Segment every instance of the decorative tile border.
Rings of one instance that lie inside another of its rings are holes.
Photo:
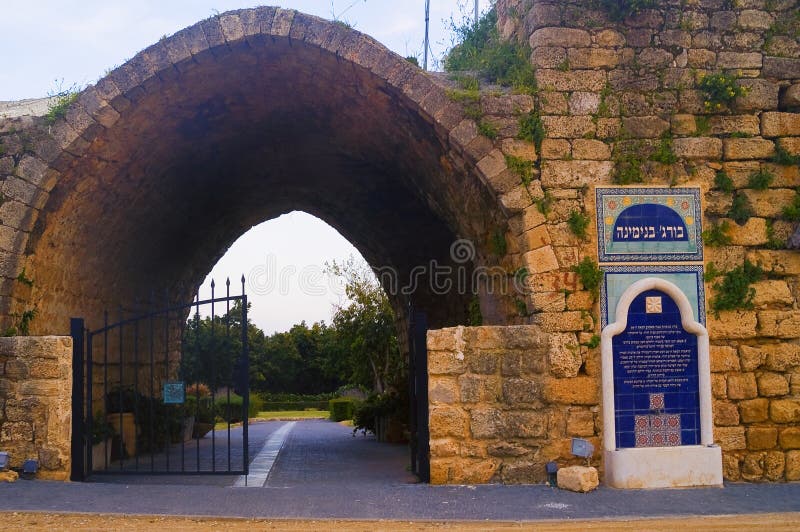
[[[634,282],[647,277],[658,277],[671,282],[681,288],[693,306],[696,321],[705,325],[706,321],[704,284],[703,279],[703,267],[699,265],[677,265],[627,266],[601,266],[605,278],[601,284],[601,329],[613,321],[616,305],[624,290]]]
[[[703,250],[701,221],[700,188],[615,188],[596,187],[596,210],[599,263],[642,262],[695,262],[703,260]]]

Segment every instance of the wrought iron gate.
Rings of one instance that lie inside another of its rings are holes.
[[[411,471],[423,482],[430,482],[430,453],[429,430],[428,379],[427,350],[426,339],[428,326],[426,314],[422,312],[416,312],[412,309],[409,313],[409,389],[410,403],[411,463]]]
[[[248,474],[248,442],[249,370],[247,326],[247,299],[242,276],[242,295],[230,296],[230,280],[226,282],[226,296],[215,297],[212,281],[211,298],[181,305],[165,305],[157,310],[152,302],[147,311],[119,312],[117,321],[110,323],[108,311],[104,316],[103,326],[93,330],[86,329],[84,319],[73,318],[70,326],[73,339],[73,407],[72,480],[84,480],[92,474]]]

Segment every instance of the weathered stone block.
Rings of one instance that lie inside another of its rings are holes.
[[[551,378],[546,381],[544,395],[544,400],[554,403],[581,405],[595,405],[599,403],[599,383],[598,379],[591,377],[578,376],[578,377],[558,379]]]
[[[741,474],[740,470],[741,460],[738,456],[730,453],[724,453],[722,457],[723,465],[723,479],[730,481],[736,481],[740,480]]]
[[[448,437],[463,438],[467,435],[467,417],[464,411],[456,407],[442,406],[431,406],[429,416],[429,429],[431,438],[444,438]]]
[[[740,416],[743,423],[751,423],[767,421],[768,417],[769,400],[764,398],[755,399],[742,401],[738,403]]]
[[[771,420],[777,423],[795,423],[800,422],[800,399],[778,399],[770,401],[770,406],[769,411]]]
[[[765,57],[763,63],[762,75],[767,78],[786,79],[796,79],[798,71],[800,73],[800,58]]]
[[[547,312],[539,313],[534,316],[534,322],[541,327],[543,331],[552,332],[561,332],[580,331],[584,329],[585,320],[582,312],[572,311],[565,312]]]
[[[604,71],[571,71],[563,72],[559,70],[547,69],[539,69],[536,73],[537,82],[539,87],[546,90],[563,91],[581,91],[598,92],[602,90],[606,82],[606,76]]]
[[[527,247],[527,250],[535,250],[548,245],[552,243],[548,226],[544,225],[540,225],[528,231],[523,234],[524,241]]]
[[[486,439],[499,438],[503,435],[505,428],[501,411],[495,408],[476,408],[470,412],[469,424],[471,433],[474,438],[481,439]]]
[[[736,373],[728,375],[727,383],[728,397],[734,400],[757,398],[758,394],[756,379],[754,373],[747,373],[737,374]]]
[[[800,366],[800,345],[786,342],[774,344],[763,344],[758,348],[764,359],[764,366],[770,370],[782,372],[794,367]]]
[[[783,375],[776,373],[762,373],[757,379],[759,395],[763,397],[772,397],[785,395],[789,393],[789,384],[787,380]]]
[[[530,38],[530,42],[531,48],[554,46],[568,48],[587,47],[591,45],[591,36],[587,31],[577,29],[553,27],[539,29],[533,32]]]
[[[721,311],[718,318],[711,314],[707,317],[708,324],[708,328],[711,339],[735,339],[755,337],[756,333],[757,317],[755,312],[739,311]]]
[[[525,265],[531,274],[535,274],[557,270],[559,267],[558,261],[552,247],[548,245],[535,250],[530,251],[524,254],[523,259]]]
[[[658,138],[665,132],[669,130],[670,125],[668,121],[656,116],[644,116],[640,117],[625,117],[622,119],[624,128],[632,137],[639,138]]]
[[[531,411],[510,411],[504,413],[504,418],[505,436],[509,438],[540,438],[546,435],[548,426],[546,413]]]
[[[751,217],[742,226],[729,219],[725,219],[729,227],[727,233],[730,237],[733,245],[742,246],[755,246],[764,244],[768,241],[767,230],[767,221],[763,218]]]
[[[713,410],[714,424],[718,426],[737,426],[740,421],[739,411],[736,405],[732,403],[723,401],[715,401],[713,404]]]
[[[593,184],[605,184],[610,183],[610,178],[614,165],[613,161],[586,161],[576,160],[574,161],[545,161],[542,170],[542,186],[549,188],[579,188]]]
[[[440,377],[431,377],[429,383],[429,401],[432,403],[444,403],[451,404],[458,401],[459,397],[456,380],[452,378]]]
[[[786,481],[795,481],[800,480],[800,451],[790,451],[786,453],[785,472]]]
[[[572,48],[568,50],[568,55],[570,68],[579,69],[609,69],[617,67],[620,63],[621,55],[619,51],[611,49],[601,48]]]
[[[567,419],[566,432],[567,436],[587,437],[594,436],[595,430],[595,426],[594,413],[588,410],[582,410],[570,409],[567,415]]]
[[[762,452],[755,452],[746,454],[743,461],[741,471],[742,479],[748,481],[758,481],[762,479],[764,472],[766,453]]]
[[[758,312],[758,325],[759,333],[763,336],[767,336],[783,338],[800,338],[800,311],[788,311],[766,310]]]
[[[800,114],[796,113],[778,112],[766,112],[761,114],[761,132],[764,137],[800,136]]]
[[[777,442],[777,429],[772,427],[749,427],[746,433],[748,448],[750,450],[764,450],[774,448]]]
[[[779,218],[782,214],[783,210],[792,203],[796,195],[796,191],[789,189],[779,189],[761,190],[745,189],[740,192],[744,194],[753,210],[755,216],[770,218]]]
[[[507,404],[512,405],[523,403],[530,403],[542,399],[542,390],[541,383],[530,379],[516,378],[508,378],[503,381],[502,386],[503,401]]]
[[[778,109],[778,93],[779,87],[777,83],[763,79],[743,79],[738,82],[748,92],[742,96],[738,96],[733,103],[733,108],[738,111],[753,111]]]
[[[582,493],[592,491],[598,487],[599,481],[597,471],[594,467],[578,466],[569,466],[558,470],[557,475],[557,483],[559,488]]]
[[[673,141],[673,149],[676,156],[692,160],[699,159],[709,159],[714,160],[722,158],[722,139],[707,137],[700,137],[696,138],[678,138]]]
[[[545,116],[541,118],[548,136],[551,138],[580,138],[588,134],[593,134],[595,131],[595,126],[590,116]]]
[[[730,160],[761,159],[765,159],[774,155],[774,142],[765,139],[753,138],[729,138],[723,140],[723,150],[725,159]]]
[[[740,450],[746,449],[747,445],[745,435],[745,428],[740,426],[736,427],[720,427],[718,426],[714,428],[714,440],[721,447],[723,451]]]
[[[466,370],[466,364],[464,360],[464,353],[449,351],[428,351],[428,366],[430,374],[434,375],[457,374],[463,374]],[[452,348],[452,343],[450,347]]]
[[[800,449],[800,427],[788,427],[780,430],[779,437],[779,444],[781,448],[786,450],[793,449]]]
[[[762,54],[757,52],[734,52],[720,51],[717,56],[717,68],[722,69],[756,69],[762,67]]]
[[[741,345],[739,349],[741,364],[741,369],[744,371],[753,371],[762,365],[766,360],[766,353],[758,348],[744,345]]]
[[[550,374],[556,377],[576,377],[582,363],[581,353],[574,334],[566,333],[554,333],[550,335],[550,347],[548,355]]]
[[[713,372],[740,371],[740,364],[738,354],[735,348],[727,346],[720,346],[712,345],[710,348],[710,363],[711,371]]]

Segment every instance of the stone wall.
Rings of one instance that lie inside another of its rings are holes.
[[[590,439],[599,452],[599,366],[594,358],[586,364],[575,335],[570,333],[545,333],[538,326],[513,326],[509,327],[460,327],[429,331],[428,349],[431,457],[431,482],[465,484],[496,481],[506,483],[531,483],[546,480],[545,463],[556,459],[560,465],[578,463],[570,453],[570,438],[576,436]]]
[[[706,248],[706,264],[724,273],[744,264],[745,259],[764,268],[767,277],[753,285],[755,298],[741,310],[709,311],[716,437],[724,451],[725,477],[731,480],[800,480],[800,362],[798,294],[800,256],[789,248],[797,225],[783,210],[797,202],[800,171],[795,161],[776,162],[776,153],[800,156],[800,21],[797,1],[723,0],[667,1],[621,21],[612,21],[602,8],[571,0],[501,0],[497,2],[499,30],[504,37],[529,44],[539,89],[531,104],[547,130],[540,152],[519,149],[519,141],[498,138],[495,175],[507,175],[503,155],[527,157],[538,167],[528,188],[530,203],[517,185],[513,193],[519,200],[511,227],[519,237],[518,263],[529,269],[531,294],[527,302],[532,315],[527,321],[540,324],[544,331],[598,333],[597,309],[570,269],[585,256],[596,260],[596,235],[591,233],[585,242],[573,236],[565,223],[573,210],[594,218],[593,186],[641,182],[651,186],[700,185],[704,196],[704,227],[724,226],[729,242]],[[709,98],[698,86],[702,77],[721,72],[733,76],[746,93],[719,109],[705,105]],[[774,176],[762,191],[752,186],[750,177],[760,171]],[[747,219],[732,220],[732,207],[736,203],[750,211]],[[732,192],[720,188],[717,175],[722,172],[732,180]],[[550,196],[551,208],[545,215],[539,207],[544,197]],[[712,281],[706,285],[709,303],[715,295]],[[482,97],[485,112],[493,96]]]
[[[40,466],[38,478],[68,480],[71,469],[70,449],[71,444],[72,338],[51,336],[47,337],[14,337],[0,338],[0,450],[10,452],[11,468],[20,468],[25,459],[38,459]]]

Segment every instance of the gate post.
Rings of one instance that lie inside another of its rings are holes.
[[[85,324],[83,318],[70,318],[70,333],[73,342],[72,365],[72,403],[71,444],[71,472],[70,481],[83,481],[86,477],[85,465],[87,452],[87,437],[85,429],[84,364],[85,347],[84,343],[85,335]]]

